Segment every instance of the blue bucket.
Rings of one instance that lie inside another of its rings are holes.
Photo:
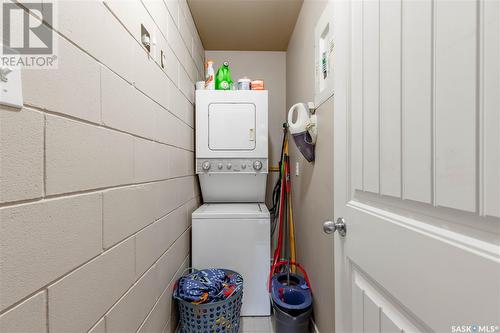
[[[291,273],[281,273],[272,277],[272,286],[271,290],[273,303],[288,314],[293,315],[299,315],[309,310],[312,306],[312,294],[305,279],[299,275]]]

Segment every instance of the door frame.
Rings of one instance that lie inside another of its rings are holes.
[[[347,121],[349,77],[346,70],[350,68],[349,58],[350,54],[350,36],[351,23],[350,0],[332,2],[334,15],[333,22],[334,50],[333,59],[334,67],[333,71],[334,91],[334,153],[333,157],[334,165],[334,219],[339,218],[346,203],[349,177],[347,177],[347,161],[340,158],[340,156],[348,156],[344,153],[340,155],[338,149],[347,149]],[[334,269],[335,291],[335,332],[352,332],[351,323],[351,310],[350,284],[345,281],[350,278],[345,272],[350,272],[345,267],[342,242],[345,241],[336,232],[334,236]],[[347,224],[347,231],[349,234],[349,228]]]

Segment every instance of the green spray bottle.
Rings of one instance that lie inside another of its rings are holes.
[[[215,77],[215,89],[218,90],[230,90],[233,82],[231,78],[230,70],[229,68],[229,64],[226,60],[220,68],[219,68]]]

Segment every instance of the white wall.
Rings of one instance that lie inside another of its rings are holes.
[[[286,52],[260,51],[205,51],[206,59],[211,59],[215,61],[214,66],[215,72],[225,59],[229,61],[232,79],[236,82],[240,78],[246,76],[252,79],[264,79],[265,89],[269,90],[269,165],[277,166],[280,157],[282,138],[282,125],[285,120],[286,86]],[[270,173],[267,186],[268,190],[267,201],[269,206],[269,195],[277,178],[277,173]]]
[[[306,161],[296,147],[294,143],[290,143],[290,153],[294,208],[294,218],[296,229],[297,258],[306,268],[311,280],[312,287],[315,291],[314,298],[314,320],[320,332],[334,332],[334,305],[333,238],[323,233],[322,222],[333,218],[333,99],[331,98],[318,108],[316,112],[318,119],[318,137],[316,147],[316,159],[313,164]],[[298,102],[314,101],[314,27],[325,7],[326,1],[312,1],[304,2],[287,50],[287,108]],[[295,176],[297,162],[300,169],[300,176]]]
[[[31,70],[23,72],[24,109],[17,111],[0,108],[0,332],[75,332],[79,331],[110,332],[139,331],[150,332],[174,331],[177,319],[172,315],[171,294],[174,279],[189,263],[190,213],[199,204],[199,195],[193,169],[194,151],[194,82],[202,77],[204,52],[185,0],[148,2],[109,0],[104,3],[100,1],[63,1],[58,3],[57,43],[59,67],[55,70]],[[139,42],[142,23],[159,43],[150,57]],[[166,68],[160,67],[160,48],[166,53]]]

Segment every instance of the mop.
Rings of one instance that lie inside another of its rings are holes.
[[[277,188],[279,188],[280,194],[278,203],[272,206],[275,212],[277,206],[278,213],[278,237],[276,249],[275,248],[273,259],[273,267],[280,261],[285,260],[289,262],[295,262],[296,258],[295,239],[295,231],[293,218],[292,195],[292,191],[290,175],[290,161],[288,151],[289,144],[288,137],[287,125],[284,123],[284,136],[282,150],[279,169],[281,174],[275,187],[275,192]],[[289,272],[296,273],[295,265],[287,265],[281,269]]]
[[[273,210],[278,212],[277,216],[278,232],[277,242],[273,257],[273,261],[269,279],[269,288],[273,302],[277,306],[290,315],[298,315],[310,310],[312,303],[312,294],[308,276],[306,272],[300,264],[296,262],[295,229],[293,216],[292,195],[292,184],[290,174],[290,158],[288,152],[288,133],[286,124],[285,123],[282,153],[279,167],[280,175],[273,192],[275,194],[279,193],[279,200],[273,204]],[[303,276],[296,274],[297,268],[300,270]],[[297,303],[297,299],[302,300]]]

